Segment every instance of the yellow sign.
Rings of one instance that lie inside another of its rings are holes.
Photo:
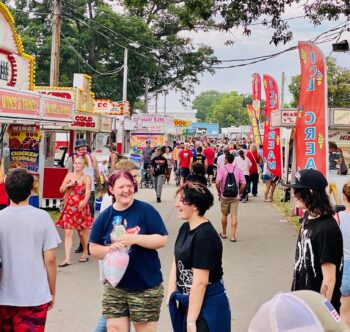
[[[174,119],[173,122],[173,126],[178,127],[190,127],[192,123],[190,120],[176,119]]]

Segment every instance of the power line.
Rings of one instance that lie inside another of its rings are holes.
[[[87,66],[93,71],[99,75],[100,76],[107,76],[114,75],[120,72],[124,67],[125,66],[122,66],[118,68],[111,71],[102,73],[102,72],[97,71],[96,69],[89,65],[89,64],[80,54],[69,41],[62,31],[61,34],[61,35],[70,47],[85,64]]]

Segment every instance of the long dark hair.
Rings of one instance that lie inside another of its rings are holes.
[[[302,201],[307,209],[310,215],[315,217],[316,216],[331,216],[335,214],[335,210],[329,200],[327,193],[323,190],[301,189],[294,189],[294,193],[297,199]]]

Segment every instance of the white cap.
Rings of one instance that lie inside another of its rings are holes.
[[[312,291],[304,290],[294,292],[277,294],[272,299],[261,306],[251,322],[249,327],[248,332],[338,332],[347,331],[341,320],[339,315],[330,302],[318,293]]]

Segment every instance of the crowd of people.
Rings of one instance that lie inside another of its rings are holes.
[[[75,152],[69,162],[69,170],[59,190],[65,195],[56,225],[64,229],[65,259],[57,266],[70,269],[73,231],[77,229],[81,246],[75,252],[81,252],[80,263],[86,263],[90,255],[100,261],[101,273],[104,259],[115,251],[127,251],[128,263],[123,276],[116,285],[112,285],[105,277],[101,278],[104,285],[101,316],[93,332],[129,332],[132,323],[136,332],[156,332],[164,296],[168,305],[170,319],[174,332],[231,332],[231,312],[223,278],[224,274],[222,260],[224,239],[236,242],[238,206],[259,195],[260,178],[266,183],[262,194],[265,202],[271,202],[278,179],[267,169],[262,153],[262,147],[245,141],[188,140],[154,147],[149,140],[143,150],[143,169],[151,172],[156,193],[156,202],[161,202],[162,186],[170,181],[172,171],[182,179],[175,191],[175,206],[179,220],[184,221],[178,232],[173,250],[173,262],[168,278],[168,290],[164,291],[161,264],[157,250],[168,245],[168,232],[162,217],[154,206],[135,197],[139,186],[137,166],[112,150],[108,165],[99,166],[86,141],[81,139],[76,141]],[[11,204],[0,212],[0,331],[44,331],[47,311],[55,305],[56,267],[55,248],[62,242],[48,213],[30,206],[29,199],[33,186],[33,176],[23,168],[9,172],[5,180],[5,188]],[[335,315],[339,329],[333,331],[345,331],[345,325],[350,325],[350,182],[343,187],[344,212],[335,213],[326,192],[327,180],[319,171],[303,170],[296,174],[293,186],[297,207],[304,211],[296,247],[292,293],[273,299],[259,310],[249,328],[250,332],[272,331],[267,317],[271,316],[271,303],[302,297],[305,302],[314,296],[297,292],[307,290],[319,293],[330,315],[340,311],[343,323]],[[222,231],[217,232],[205,213],[213,206],[216,194],[220,203]],[[290,312],[272,312],[290,329],[304,326],[286,319]],[[95,217],[95,191],[102,193],[102,183],[106,190],[99,215]],[[322,331],[326,314],[314,313],[314,324]],[[227,230],[229,215],[231,223]],[[23,288],[29,282],[32,286]]]

